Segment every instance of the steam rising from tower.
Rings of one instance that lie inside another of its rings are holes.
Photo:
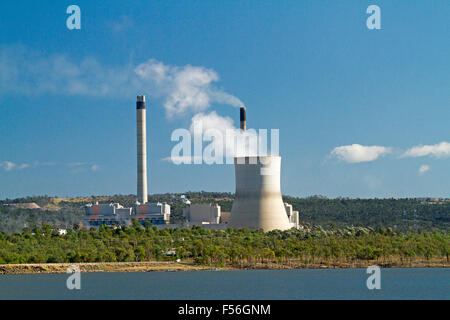
[[[266,232],[276,229],[283,230],[291,229],[291,226],[284,205],[282,198],[280,184],[280,179],[281,157],[277,156],[260,156],[239,156],[234,158],[235,168],[236,186],[235,199],[233,203],[228,226],[232,228],[243,228],[262,229]],[[246,131],[246,107],[240,107],[240,130]]]
[[[137,138],[137,198],[140,203],[147,203],[148,199],[147,184],[147,167],[146,144],[146,115],[145,96],[137,96],[136,109],[136,116]]]

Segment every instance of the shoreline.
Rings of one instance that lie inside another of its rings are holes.
[[[424,262],[402,263],[395,262],[387,263],[376,263],[376,261],[364,263],[316,263],[312,264],[292,263],[288,263],[280,264],[271,262],[267,263],[257,263],[249,265],[237,266],[213,267],[196,265],[191,262],[152,261],[150,262],[109,262],[87,263],[59,263],[15,264],[8,264],[0,265],[0,275],[23,274],[54,274],[67,273],[68,266],[76,266],[80,268],[81,273],[114,272],[155,272],[153,271],[166,272],[195,271],[210,271],[263,270],[322,269],[347,269],[366,268],[371,265],[377,265],[383,268],[449,268],[450,264],[441,262]]]

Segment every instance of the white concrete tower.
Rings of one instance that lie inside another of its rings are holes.
[[[281,195],[280,184],[281,157],[277,156],[260,156],[256,157],[235,157],[236,192],[228,224],[232,228],[241,228],[262,229],[266,232],[275,229],[286,230],[291,228]]]
[[[136,109],[137,142],[137,197],[138,201],[142,204],[147,203],[148,199],[147,184],[147,166],[146,143],[146,115],[145,96],[137,96]]]

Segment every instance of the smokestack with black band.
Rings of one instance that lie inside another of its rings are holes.
[[[246,108],[247,107],[243,106],[241,107],[240,108],[240,129],[244,131],[246,131]]]
[[[148,199],[147,186],[147,168],[146,145],[146,115],[145,96],[137,96],[136,109],[137,142],[137,197],[139,202],[143,204],[147,203]]]

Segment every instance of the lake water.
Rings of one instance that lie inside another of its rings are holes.
[[[66,286],[67,274],[0,275],[0,299],[228,299],[371,299],[450,299],[450,269],[438,268],[434,269],[381,269],[381,290],[367,290],[366,281],[369,276],[364,269],[275,270],[223,271],[167,272],[125,273],[91,273],[81,274],[81,290],[68,290]]]

